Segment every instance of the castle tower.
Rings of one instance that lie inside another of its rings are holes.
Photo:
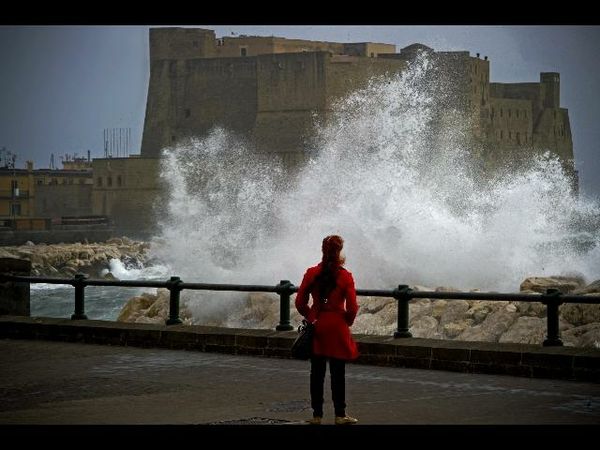
[[[553,72],[544,72],[540,74],[540,82],[543,87],[542,89],[543,105],[544,108],[560,108],[560,74]]]

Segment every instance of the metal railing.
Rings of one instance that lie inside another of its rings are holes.
[[[87,275],[80,273],[75,274],[73,279],[64,278],[20,276],[5,273],[0,275],[0,282],[66,284],[72,285],[75,289],[75,308],[71,320],[87,320],[85,312],[85,286],[105,286],[167,288],[170,292],[169,315],[165,325],[174,325],[184,323],[179,316],[180,292],[185,289],[195,290],[261,292],[277,293],[280,298],[280,320],[275,329],[279,331],[288,331],[294,328],[290,322],[290,296],[298,291],[298,287],[293,285],[289,280],[281,280],[276,286],[264,285],[248,285],[193,283],[187,283],[175,276],[166,281],[140,280],[111,280],[89,279]],[[516,301],[523,302],[540,302],[547,306],[547,335],[542,346],[563,346],[559,330],[559,306],[564,303],[600,304],[600,296],[591,296],[562,294],[558,289],[549,289],[543,294],[530,294],[461,292],[413,291],[408,285],[400,285],[392,290],[356,289],[357,296],[387,297],[396,299],[398,303],[397,316],[397,327],[393,338],[408,338],[413,337],[409,330],[409,301],[418,298],[453,300]]]

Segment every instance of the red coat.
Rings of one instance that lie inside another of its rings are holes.
[[[295,301],[296,310],[311,322],[316,320],[315,333],[313,344],[313,354],[347,360],[356,359],[359,355],[357,346],[350,333],[350,327],[353,323],[358,311],[353,275],[347,270],[341,267],[338,273],[335,288],[328,297],[327,303],[321,303],[317,286],[311,287],[315,278],[321,271],[321,262],[318,265],[307,269],[300,286]],[[309,308],[309,294],[312,295],[313,301]]]

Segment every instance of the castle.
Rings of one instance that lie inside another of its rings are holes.
[[[335,100],[366,84],[371,76],[401,72],[421,51],[427,53],[450,81],[451,91],[444,93],[455,102],[452,106],[469,114],[474,153],[485,170],[492,170],[506,163],[527,160],[533,152],[548,150],[558,155],[577,186],[577,173],[574,167],[572,139],[567,109],[560,107],[560,78],[558,73],[541,73],[539,82],[513,83],[490,83],[490,62],[487,57],[471,56],[468,51],[438,52],[422,44],[412,44],[396,52],[396,45],[380,43],[340,43],[257,36],[218,37],[209,29],[169,27],[150,29],[150,76],[141,152],[137,158],[94,159],[94,213],[112,215],[117,226],[137,228],[141,219],[147,224],[153,220],[131,218],[131,211],[150,210],[151,201],[160,190],[157,179],[158,161],[161,150],[191,136],[203,137],[213,126],[220,126],[248,138],[258,152],[278,154],[290,166],[305,160],[304,143],[310,134],[315,115],[326,120]],[[108,181],[119,179],[119,186]]]

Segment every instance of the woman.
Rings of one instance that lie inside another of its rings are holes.
[[[310,322],[315,322],[315,331],[311,361],[310,385],[311,403],[314,415],[309,424],[320,424],[323,416],[324,386],[327,359],[330,368],[332,397],[336,424],[353,424],[359,420],[346,415],[345,390],[345,361],[356,359],[359,355],[356,344],[351,335],[350,330],[358,311],[353,275],[343,267],[345,259],[341,253],[343,246],[343,239],[335,234],[324,238],[322,245],[322,261],[316,266],[308,268],[304,276],[295,300],[296,309]],[[309,308],[309,294],[314,300]]]

